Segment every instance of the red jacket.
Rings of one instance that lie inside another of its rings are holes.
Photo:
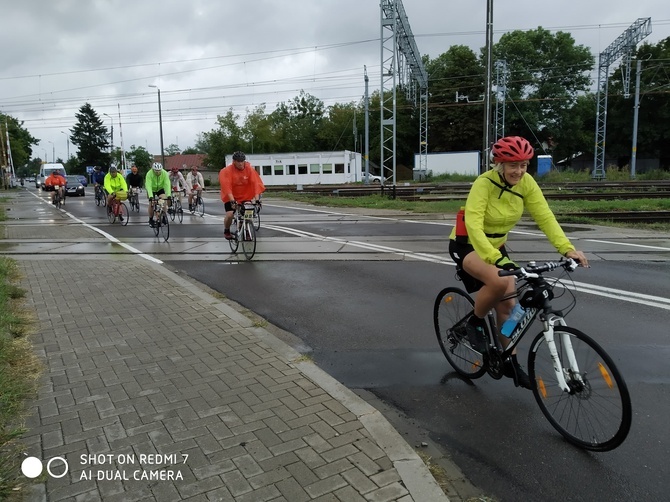
[[[63,188],[65,188],[66,184],[66,179],[61,175],[56,175],[56,174],[52,172],[45,180],[45,185],[48,186],[55,186],[57,185]]]
[[[239,170],[232,163],[219,171],[219,181],[221,189],[221,200],[225,203],[230,201],[230,193],[236,201],[241,202],[248,201],[265,191],[265,187],[259,175],[249,162],[245,162],[244,169]]]

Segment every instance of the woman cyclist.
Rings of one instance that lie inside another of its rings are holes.
[[[483,329],[485,316],[492,309],[496,309],[498,327],[508,318],[515,303],[515,298],[500,301],[507,295],[515,292],[515,281],[513,277],[498,277],[499,269],[511,270],[519,268],[508,256],[505,246],[508,234],[520,219],[526,209],[560,254],[578,261],[581,266],[588,267],[588,261],[584,253],[575,249],[562,230],[534,178],[526,174],[528,165],[534,154],[533,148],[526,139],[516,136],[502,137],[492,147],[493,164],[491,170],[479,176],[473,184],[465,205],[465,233],[458,224],[450,235],[449,251],[465,283],[479,281],[482,285],[475,298],[474,314],[469,318],[466,328],[472,348],[482,353],[487,348]],[[514,378],[521,387],[530,388],[530,379],[518,362],[514,352],[510,361],[505,361],[504,372],[505,376]],[[509,340],[500,334],[499,338],[504,347],[508,345]]]

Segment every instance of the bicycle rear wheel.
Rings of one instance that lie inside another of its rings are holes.
[[[626,438],[631,427],[632,411],[630,396],[625,382],[610,357],[595,341],[577,329],[564,326],[554,327],[554,337],[564,376],[571,390],[567,392],[559,388],[555,375],[552,358],[543,334],[539,334],[532,343],[528,363],[529,374],[536,400],[543,413],[555,429],[574,445],[593,451],[609,451],[619,446]],[[571,369],[568,355],[572,350],[578,371]]]
[[[442,290],[436,297],[433,314],[435,330],[439,345],[443,353],[453,368],[461,375],[472,379],[481,377],[485,373],[486,369],[483,362],[482,355],[472,349],[466,335],[465,322],[473,310],[474,301],[470,295],[458,288],[449,287]]]
[[[169,238],[170,231],[169,226],[169,222],[167,214],[164,211],[161,216],[160,223],[160,231],[161,235],[165,242],[167,242]]]
[[[118,211],[119,217],[123,226],[127,226],[129,219],[129,212],[128,208],[125,203],[121,203],[120,202]]]
[[[247,260],[251,260],[255,254],[256,248],[256,236],[254,226],[250,222],[245,222],[242,227],[242,231],[240,236],[242,249],[245,256]]]

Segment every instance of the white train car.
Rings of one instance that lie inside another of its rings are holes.
[[[247,161],[257,170],[266,186],[289,185],[335,184],[353,183],[362,181],[362,155],[356,152],[345,150],[344,151],[260,154],[246,154]],[[226,156],[226,165],[232,164],[232,154]]]

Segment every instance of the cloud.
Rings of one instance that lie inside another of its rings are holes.
[[[302,89],[327,103],[359,101],[364,93],[363,66],[367,66],[371,92],[380,86],[380,10],[378,1],[318,0],[215,2],[208,0],[53,0],[49,2],[12,2],[0,0],[3,23],[0,45],[4,49],[0,58],[0,111],[19,118],[32,135],[43,140],[33,155],[51,154],[50,141],[56,145],[56,156],[66,158],[66,140],[61,132],[73,127],[77,110],[87,101],[114,129],[114,143],[120,145],[119,110],[125,147],[143,146],[153,153],[159,152],[158,110],[156,84],[161,90],[165,145],[193,146],[199,133],[215,128],[216,116],[232,108],[240,115],[264,102],[270,113],[279,102],[292,99]],[[590,47],[595,54],[606,47],[638,17],[661,16],[668,10],[662,0],[641,0],[634,2],[595,0],[575,6],[574,1],[558,0],[538,6],[537,1],[494,1],[494,27],[497,39],[506,30],[544,28],[570,32],[578,43]],[[478,52],[485,42],[486,1],[464,2],[427,0],[403,3],[420,53],[436,58],[454,44],[465,44]],[[650,42],[667,37],[670,20],[659,18]]]

